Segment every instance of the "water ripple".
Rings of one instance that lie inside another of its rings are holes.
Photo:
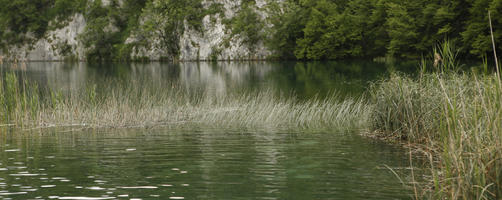
[[[126,189],[156,189],[159,187],[153,186],[124,186],[126,187],[121,187],[119,188]]]
[[[0,174],[0,198],[10,195],[16,199],[30,199],[45,198],[82,200],[89,199],[230,199],[234,197],[241,197],[245,199],[330,199],[334,197],[342,199],[404,199],[408,197],[406,191],[392,173],[375,167],[384,164],[391,166],[399,173],[410,171],[406,167],[407,157],[393,147],[379,145],[348,135],[322,134],[279,133],[207,131],[173,131],[160,129],[149,132],[83,134],[45,134],[38,139],[35,135],[24,138],[14,139],[9,149],[19,149],[23,154],[9,153],[4,150],[0,152],[1,163]],[[18,147],[30,146],[27,150]]]
[[[65,200],[102,200],[113,199],[117,199],[114,197],[73,197],[67,196],[69,197],[58,197],[58,199]]]

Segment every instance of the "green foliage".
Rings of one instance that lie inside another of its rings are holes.
[[[213,2],[207,9],[202,6],[202,0],[153,0],[147,2],[146,6],[142,13],[142,16],[145,20],[138,30],[139,34],[146,38],[159,38],[159,42],[154,42],[153,47],[165,50],[167,54],[160,56],[170,60],[176,60],[180,53],[179,39],[185,30],[185,24],[203,34],[202,20],[204,16],[222,13],[222,5]],[[152,47],[151,44],[139,44],[142,45]]]
[[[89,8],[88,13],[86,17],[87,25],[84,32],[80,37],[87,50],[86,54],[87,60],[96,61],[101,60],[105,58],[111,58],[113,51],[113,44],[116,43],[117,38],[115,36],[116,31],[112,31],[114,25],[110,22],[112,16],[109,16],[108,9],[104,8],[101,4],[101,0],[95,0]]]
[[[274,51],[275,57],[284,58],[309,59],[330,59],[362,57],[394,57],[417,58],[421,55],[430,51],[436,43],[447,39],[459,45],[459,54],[463,56],[482,56],[491,50],[488,27],[487,10],[491,11],[494,22],[496,42],[502,40],[502,17],[500,13],[502,6],[502,0],[441,1],[425,0],[418,1],[412,0],[355,0],[351,1],[307,0],[300,1],[288,0],[281,3],[268,3],[269,23],[273,25],[268,31],[270,38],[266,38],[268,47]]]
[[[500,41],[502,38],[502,19],[500,19],[502,16],[501,8],[502,10],[502,1],[498,0],[478,0],[476,1],[472,1],[471,5],[468,9],[469,13],[469,17],[466,22],[466,26],[465,30],[461,34],[463,43],[466,49],[472,54],[480,56],[491,53],[492,49],[489,29],[488,22],[488,17],[487,13],[490,9],[492,17],[492,21],[494,28],[494,36],[496,41]],[[500,44],[499,47],[500,50]]]
[[[247,1],[242,1],[241,8],[232,19],[228,19],[226,23],[230,23],[231,33],[231,37],[238,35],[243,39],[242,44],[247,45],[250,51],[253,51],[258,42],[263,38],[262,33],[264,26],[260,16],[256,12],[257,8],[255,4],[256,4],[254,0],[249,0]]]
[[[374,52],[383,52],[374,45],[377,41],[370,39],[386,37],[382,34],[381,25],[384,21],[377,7],[378,3],[374,1],[363,0],[353,1],[339,1],[335,2],[324,0],[317,1],[287,1],[282,4],[272,4],[269,7],[269,13],[280,13],[270,15],[269,20],[273,27],[269,30],[271,37],[267,41],[268,46],[273,50],[275,50],[276,56],[301,59],[333,59],[351,57],[359,57],[370,56]]]
[[[43,36],[46,31],[50,29],[49,22],[54,22],[55,26],[64,22],[69,16],[85,7],[85,0],[0,0],[0,27],[0,46],[4,46],[8,44],[17,44],[38,39]]]
[[[385,25],[387,26],[390,39],[388,46],[388,52],[390,55],[394,55],[405,52],[409,52],[412,47],[410,44],[414,44],[418,37],[416,20],[408,11],[406,4],[398,3],[391,3],[393,2],[387,4],[387,13],[388,17]]]
[[[213,46],[211,50],[211,52],[210,57],[209,55],[211,61],[216,61],[218,60],[218,56],[220,56],[222,50],[220,48]]]
[[[168,55],[172,56],[173,59],[179,55],[179,38],[184,30],[184,26],[183,21],[185,18],[185,11],[186,13],[184,3],[188,3],[182,0],[168,0],[166,1],[152,1],[148,3],[145,9],[144,15],[147,20],[145,22],[142,27],[143,33],[146,37],[151,38],[157,38],[154,36],[159,36],[160,40],[157,48],[166,49]]]
[[[130,53],[132,49],[131,44],[125,44],[125,41],[130,34],[139,24],[139,19],[142,9],[145,5],[144,1],[138,0],[124,1],[123,5],[119,5],[116,0],[112,0],[109,6],[103,6],[100,0],[95,0],[87,8],[85,18],[86,16],[87,25],[84,33],[79,37],[87,49],[86,56],[87,60],[92,61],[97,61],[112,60],[121,61],[130,60]]]
[[[177,58],[180,52],[179,39],[187,27],[204,34],[202,19],[209,14],[214,23],[218,13],[230,34],[221,47],[227,47],[231,37],[238,36],[252,51],[257,43],[264,42],[275,54],[271,57],[283,59],[303,59],[307,60],[376,57],[418,58],[429,51],[438,42],[447,39],[458,45],[459,55],[463,57],[491,55],[491,48],[487,14],[491,10],[493,21],[495,41],[500,41],[502,37],[502,0],[472,0],[446,1],[424,0],[291,0],[280,1],[268,0],[266,7],[258,8],[254,0],[242,0],[239,8],[230,8],[237,10],[232,18],[225,18],[223,5],[210,0],[129,0],[125,1],[111,0],[109,5],[104,6],[100,0],[0,0],[0,47],[4,49],[9,45],[33,42],[42,37],[49,30],[61,27],[69,17],[77,13],[82,13],[85,17],[87,24],[85,32],[80,38],[86,47],[88,60],[129,60],[134,46],[148,46],[164,50],[166,55],[161,56],[172,60]],[[134,43],[125,44],[126,38],[137,33],[139,39]],[[161,38],[157,41],[146,41],[145,38]],[[266,11],[266,17],[260,15],[257,11]],[[69,51],[62,44],[63,52]],[[498,45],[498,49],[502,52],[502,45]]]
[[[294,59],[295,57],[294,53],[296,46],[296,42],[299,38],[303,37],[303,33],[302,29],[305,27],[302,21],[303,11],[300,6],[294,3],[287,1],[283,4],[275,3],[270,3],[267,7],[269,15],[268,22],[274,27],[268,30],[268,34],[270,37],[266,39],[266,45],[275,51],[275,55],[272,57],[287,59]]]

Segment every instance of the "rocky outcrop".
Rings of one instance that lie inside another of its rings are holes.
[[[197,30],[184,23],[184,30],[179,37],[179,54],[177,58],[184,61],[205,60],[246,60],[265,59],[272,53],[265,46],[261,40],[251,46],[244,43],[241,35],[237,34],[231,34],[228,25],[223,24],[225,19],[231,19],[241,7],[241,0],[205,0],[202,4],[206,8],[215,3],[222,4],[223,9],[222,13],[207,15],[202,18],[202,30]],[[85,54],[87,50],[82,43],[80,34],[84,33],[86,25],[86,20],[82,14],[76,14],[68,20],[67,25],[62,28],[50,31],[45,36],[34,43],[8,47],[8,52],[4,52],[3,58],[11,59],[38,61],[50,61],[72,59],[85,60]],[[158,60],[173,57],[172,55],[168,55],[168,51],[159,44],[160,39],[153,36],[147,37],[137,34],[141,31],[132,31],[130,36],[125,40],[125,44],[129,44],[133,47],[130,55],[133,59],[138,58],[152,60]],[[256,13],[265,21],[267,13],[258,8],[263,8],[266,4],[266,0],[256,0]],[[104,1],[103,6],[109,6],[109,1]]]
[[[184,23],[184,31],[179,40],[179,47],[180,52],[179,59],[183,61],[206,60],[247,60],[266,59],[271,53],[265,46],[261,40],[252,46],[243,43],[243,38],[239,35],[232,35],[229,27],[223,23],[223,19],[231,19],[241,7],[241,1],[231,0],[215,0],[203,2],[203,6],[207,8],[214,4],[219,4],[223,5],[223,14],[206,15],[202,20],[202,30],[196,30]],[[140,46],[134,47],[132,52],[131,57],[136,58],[147,58],[151,60],[161,59],[163,57],[169,57],[168,53],[158,45],[160,38],[140,38],[151,45],[145,46]],[[261,10],[266,4],[265,0],[256,0],[256,8],[255,12],[265,21],[267,14]],[[139,40],[137,35],[132,35],[126,42],[133,44]]]
[[[3,57],[7,60],[18,60],[41,61],[55,61],[69,59],[85,60],[85,50],[81,42],[79,41],[78,36],[84,31],[86,24],[83,14],[76,14],[68,20],[67,25],[62,28],[50,31],[42,38],[37,41],[33,44],[25,44],[21,46],[11,46]]]
[[[222,17],[219,15],[208,16],[210,15],[204,17],[202,21],[203,27],[202,33],[195,30],[191,30],[186,26],[185,31],[180,40],[180,60],[234,60],[265,59],[270,55],[270,51],[266,49],[264,45],[261,41],[251,47],[243,43],[242,38],[237,35],[232,36],[222,22]],[[224,8],[224,18],[230,19],[234,16],[241,6],[241,1],[222,0],[213,2],[212,3],[221,3]],[[256,3],[257,8],[262,8],[266,5],[265,0],[258,0]],[[256,12],[263,20],[266,18],[266,13],[257,9]],[[210,3],[206,3],[207,8],[210,4]]]
[[[217,21],[213,24],[210,20],[210,16],[205,16],[203,20],[203,34],[195,30],[186,29],[180,40],[180,60],[244,60],[265,59],[271,52],[265,48],[262,42],[250,47],[243,43],[241,38],[237,35],[232,38],[226,31],[225,25],[223,25],[219,16],[215,16]]]

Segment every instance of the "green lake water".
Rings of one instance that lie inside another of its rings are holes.
[[[332,132],[306,133],[298,131],[282,132],[272,132],[196,127],[170,128],[77,130],[70,127],[44,130],[2,127],[0,131],[0,199],[411,199],[412,189],[404,186],[388,167],[392,168],[405,183],[411,181],[407,151],[397,145],[391,145],[360,136],[358,132]],[[386,64],[370,62],[354,61],[349,62],[320,62],[316,63],[274,62],[183,63],[179,64],[156,63],[140,64],[107,64],[93,65],[82,63],[58,63],[36,62],[16,67],[4,65],[1,71],[15,71],[20,78],[35,81],[41,86],[61,90],[68,94],[91,84],[97,85],[110,84],[109,79],[134,83],[151,82],[193,91],[213,93],[235,93],[273,88],[274,92],[295,94],[299,98],[320,98],[334,92],[343,96],[361,96],[371,82],[388,75],[388,69],[410,71],[414,70],[415,64]]]

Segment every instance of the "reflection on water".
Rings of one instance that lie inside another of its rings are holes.
[[[403,187],[391,172],[382,166],[386,165],[396,168],[398,173],[407,173],[399,170],[408,165],[402,149],[362,138],[356,134],[330,133],[313,134],[293,133],[270,133],[223,130],[159,130],[140,130],[96,132],[72,132],[63,133],[56,130],[39,133],[12,134],[7,131],[0,134],[0,183],[0,198],[29,199],[41,198],[46,199],[109,199],[113,198],[206,199],[409,199],[411,191]]]
[[[0,126],[0,199],[157,199],[409,199],[411,191],[403,186],[395,176],[385,166],[391,166],[405,181],[409,180],[406,157],[403,149],[373,141],[353,133],[342,133],[260,132],[245,130],[190,128],[180,130],[166,129],[114,130],[91,130],[76,132],[65,130],[43,130],[21,131]],[[202,63],[190,62],[175,64],[160,63],[102,64],[33,62],[17,69],[6,63],[0,69],[0,76],[6,71],[16,71],[21,79],[36,81],[40,86],[61,90],[65,93],[77,92],[92,85],[99,87],[109,84],[108,79],[127,84],[153,84],[164,87],[178,87],[186,90],[220,95],[273,88],[280,93],[296,93],[301,99],[322,96],[334,91],[346,95],[360,95],[367,87],[369,82],[386,75],[389,65],[380,63],[354,61],[350,62],[242,62]],[[394,69],[415,69],[414,61],[411,65],[395,64]]]
[[[387,74],[387,69],[392,68],[409,71],[417,67],[414,62],[388,64],[362,61],[342,62],[329,61],[331,62],[223,62],[218,63],[202,62],[187,62],[175,64],[154,62],[150,63],[105,63],[99,64],[52,62],[32,62],[27,64],[25,71],[19,67],[14,69],[5,62],[0,71],[13,70],[17,71],[20,77],[35,80],[42,86],[69,91],[76,91],[80,88],[84,88],[91,84],[103,85],[105,80],[112,78],[130,82],[137,81],[142,82],[147,81],[151,83],[168,87],[178,85],[188,90],[205,91],[216,95],[231,92],[238,92],[272,88],[283,93],[294,93],[301,97],[323,96],[330,92],[336,91],[343,94],[361,94],[366,88],[369,81],[373,81]]]

